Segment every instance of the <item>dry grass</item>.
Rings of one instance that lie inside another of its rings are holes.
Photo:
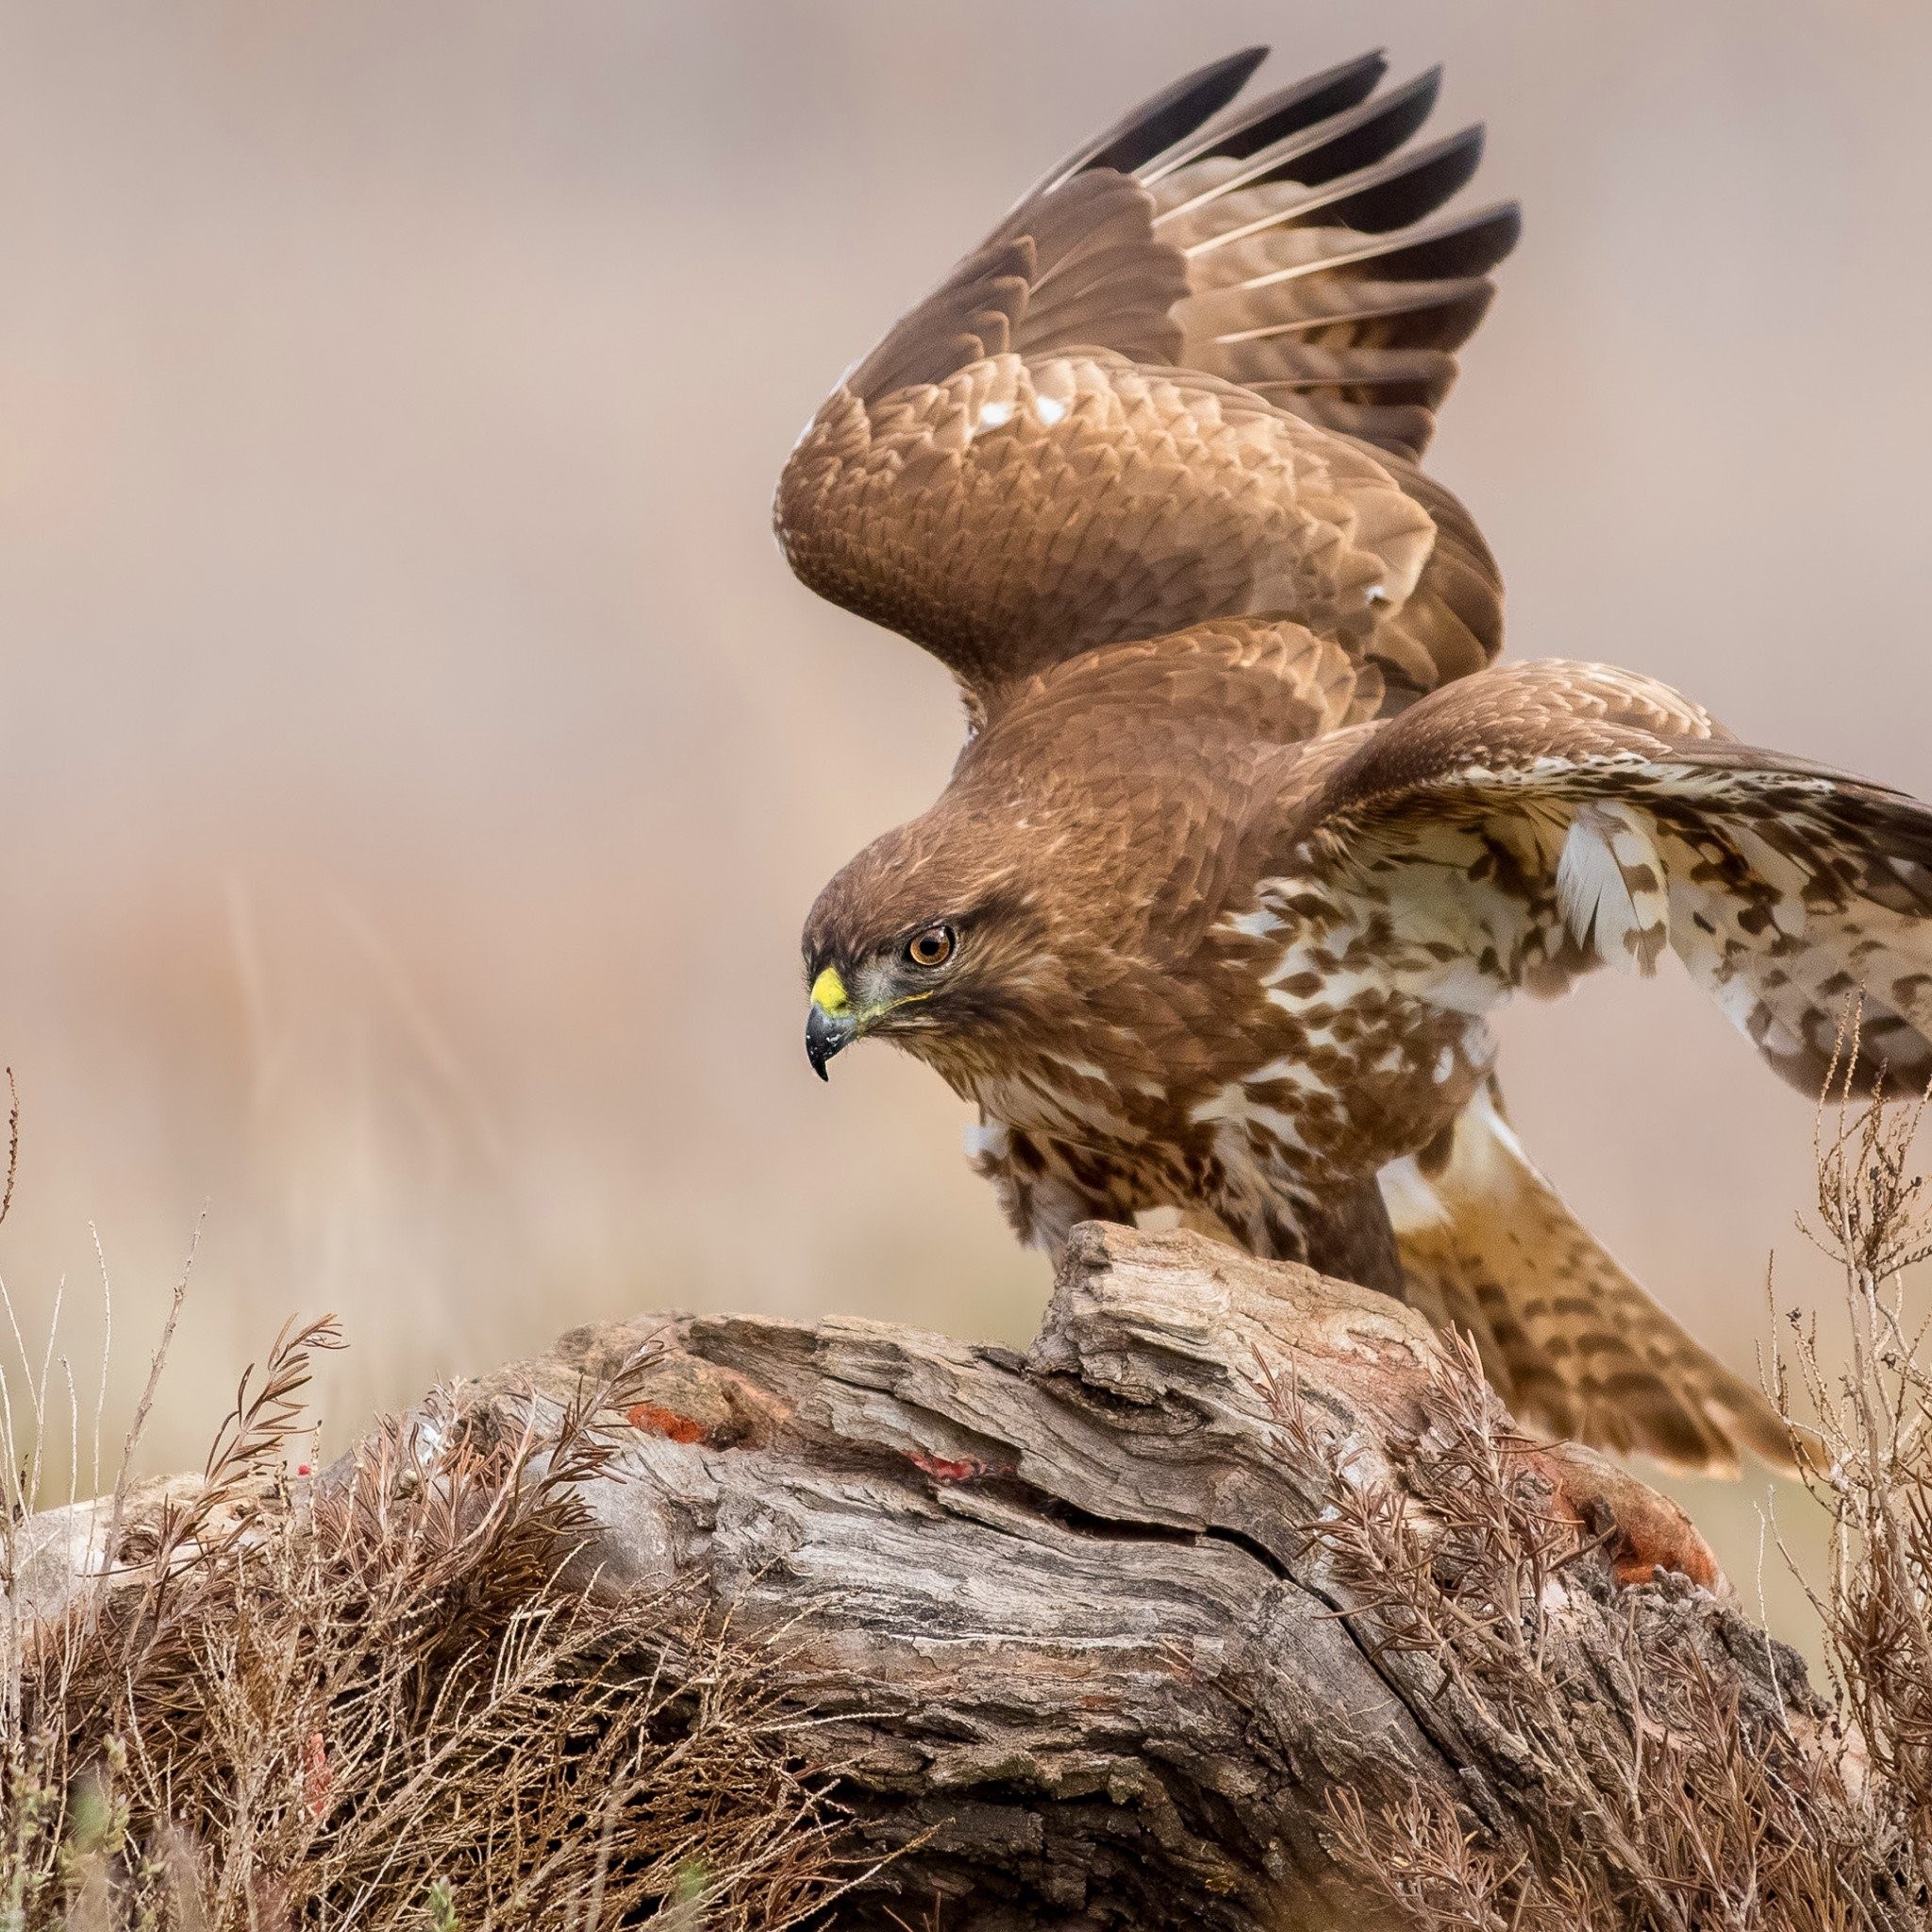
[[[1817,1701],[1782,1653],[1766,1653],[1780,1694],[1750,1705],[1718,1684],[1686,1620],[1668,1614],[1667,1592],[1633,1592],[1608,1647],[1618,1695],[1604,1695],[1605,1655],[1546,1608],[1574,1580],[1583,1531],[1552,1507],[1469,1357],[1447,1379],[1448,1452],[1406,1469],[1431,1526],[1389,1492],[1358,1487],[1336,1459],[1330,1514],[1314,1531],[1386,1645],[1433,1659],[1458,1711],[1519,1769],[1507,1803],[1480,1819],[1423,1797],[1374,1813],[1346,1796],[1333,1807],[1336,1853],[1404,1922],[1431,1932],[1918,1932],[1932,1920],[1932,1381],[1920,1333],[1907,1331],[1897,1277],[1932,1250],[1922,1184],[1908,1167],[1923,1108],[1878,1106],[1842,1112],[1820,1136],[1817,1239],[1842,1269],[1852,1352],[1841,1374],[1824,1368],[1815,1322],[1794,1324],[1789,1359],[1774,1364],[1772,1389],[1832,1530],[1829,1572],[1812,1594],[1824,1630],[1832,1699]]]
[[[800,1770],[801,1717],[774,1701],[767,1666],[675,1598],[597,1595],[568,1565],[585,1523],[581,1487],[614,1478],[606,1416],[626,1405],[641,1361],[580,1396],[551,1430],[479,1441],[446,1402],[379,1428],[322,1481],[290,1477],[312,1355],[339,1341],[326,1320],[284,1333],[217,1433],[202,1486],[105,1505],[106,1560],[119,1581],[37,1624],[11,1596],[0,1632],[0,1928],[268,1932],[301,1926],[592,1928],[640,1922],[765,1932],[808,1919],[857,1872],[822,1784]],[[25,1557],[27,1491],[14,1496],[4,1545],[9,1584]],[[47,1422],[44,1373],[28,1391]]]

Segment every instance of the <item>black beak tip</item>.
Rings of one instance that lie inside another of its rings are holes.
[[[828,1081],[827,1066],[830,1059],[855,1038],[856,1029],[847,1015],[829,1013],[815,1005],[808,1016],[806,1032],[806,1051],[809,1064],[822,1080]]]

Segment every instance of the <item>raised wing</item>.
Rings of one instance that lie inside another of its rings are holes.
[[[1514,208],[1429,222],[1474,169],[1481,131],[1407,150],[1436,95],[1434,74],[1378,96],[1384,62],[1370,55],[1251,102],[1229,107],[1262,56],[1251,50],[1177,82],[1061,163],[838,388],[803,436],[779,482],[775,525],[800,577],[829,599],[908,634],[949,664],[982,716],[1008,685],[1093,646],[1174,632],[1211,619],[1276,618],[1302,625],[1379,669],[1391,708],[1486,663],[1501,646],[1501,589],[1493,561],[1461,506],[1414,468],[1465,341],[1490,301],[1489,272],[1515,242]]]
[[[1603,666],[1543,662],[1499,668],[1425,699],[1374,733],[1331,773],[1292,830],[1286,873],[1317,875],[1386,921],[1391,956],[1409,961],[1411,996],[1474,1016],[1516,988],[1555,991],[1576,973],[1606,961],[1649,974],[1668,946],[1779,1074],[1815,1097],[1839,1052],[1848,1015],[1861,1016],[1850,1091],[1869,1093],[1878,1081],[1922,1089],[1932,1076],[1932,809],[1893,790],[1729,741],[1705,713],[1658,683]]]

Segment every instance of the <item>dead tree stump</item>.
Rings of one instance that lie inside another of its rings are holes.
[[[548,1358],[462,1387],[464,1413],[512,1427],[656,1343],[613,1481],[585,1493],[595,1525],[577,1560],[599,1590],[693,1587],[769,1648],[787,1694],[822,1722],[813,1739],[872,1845],[904,1851],[837,1923],[857,1927],[1204,1927],[1224,1932],[1370,1924],[1331,1858],[1329,1794],[1352,1790],[1373,1809],[1419,1790],[1447,1793],[1478,1825],[1537,1804],[1534,1766],[1504,1728],[1479,1721],[1428,1655],[1391,1645],[1313,1526],[1334,1507],[1338,1480],[1410,1509],[1426,1547],[1433,1507],[1425,1477],[1442,1433],[1446,1357],[1431,1330],[1387,1298],[1201,1240],[1091,1224],[1076,1231],[1039,1337],[1027,1355],[870,1321],[667,1316],[572,1331]],[[1747,1710],[1808,1711],[1801,1666],[1737,1614],[1706,1544],[1675,1507],[1601,1458],[1578,1450],[1523,1450],[1551,1506],[1587,1527],[1582,1550],[1545,1591],[1552,1623],[1600,1665],[1601,1696],[1638,1723],[1617,1657],[1630,1618],[1667,1619]]]

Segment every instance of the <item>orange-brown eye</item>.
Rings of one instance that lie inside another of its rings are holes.
[[[952,955],[956,942],[954,931],[949,925],[940,924],[928,928],[917,935],[907,944],[906,957],[911,964],[928,970],[935,969],[944,964]]]

